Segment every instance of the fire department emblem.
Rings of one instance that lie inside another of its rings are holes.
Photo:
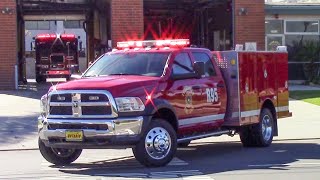
[[[192,103],[192,97],[194,93],[191,87],[187,86],[185,88],[184,86],[183,95],[185,98],[185,106],[184,110],[186,114],[191,114],[193,112],[194,108],[193,104]]]

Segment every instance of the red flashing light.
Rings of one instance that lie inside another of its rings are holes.
[[[152,89],[150,93],[143,87],[146,95],[146,98],[145,105],[148,105],[149,103],[153,104],[151,105],[156,108],[156,107],[153,101],[154,91],[155,93],[155,88]]]
[[[70,61],[75,59],[74,58],[73,56],[72,56],[66,56],[66,60]]]
[[[190,43],[189,39],[174,39],[170,40],[160,40],[142,41],[131,41],[119,42],[117,43],[117,47],[120,49],[129,48],[133,48],[150,47],[185,47],[189,45],[190,45]]]
[[[62,33],[61,38],[75,38],[75,35],[73,34],[63,34]]]
[[[51,39],[58,37],[54,34],[42,34],[35,36],[38,38],[53,38]]]

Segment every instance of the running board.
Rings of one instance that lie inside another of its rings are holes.
[[[220,135],[232,133],[232,131],[230,130],[223,130],[225,131],[220,131],[204,134],[194,136],[186,137],[185,137],[177,140],[178,143],[181,143],[189,141],[198,139],[205,138],[213,136],[218,136]]]

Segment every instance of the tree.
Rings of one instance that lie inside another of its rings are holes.
[[[293,52],[292,57],[291,57],[293,61],[299,62],[303,62],[303,70],[306,77],[309,82],[311,82],[318,83],[320,70],[319,66],[320,65],[315,62],[319,62],[320,58],[320,42],[312,41],[304,41],[303,44],[300,40],[299,42],[294,42],[292,48]]]

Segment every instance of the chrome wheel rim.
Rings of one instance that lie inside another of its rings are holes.
[[[272,121],[269,115],[265,115],[262,120],[262,134],[265,141],[265,142],[269,141],[272,136],[272,124],[271,120]]]
[[[65,158],[70,156],[76,151],[73,149],[69,149],[55,148],[51,148],[54,153],[59,157],[63,157]]]
[[[156,127],[156,128],[151,129],[146,136],[145,141],[145,148],[149,156],[154,159],[158,159],[157,160],[165,158],[169,153],[171,148],[171,138],[169,134],[165,129],[160,127]]]

